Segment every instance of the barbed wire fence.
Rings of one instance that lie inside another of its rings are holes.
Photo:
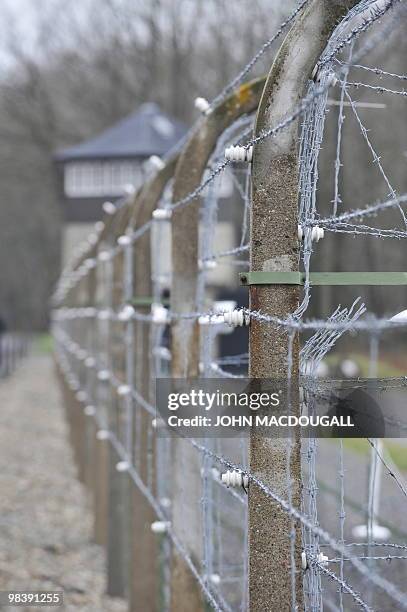
[[[407,597],[403,591],[407,542],[395,524],[388,534],[399,534],[397,542],[376,537],[379,520],[376,492],[381,480],[388,479],[402,505],[407,491],[405,481],[379,441],[369,440],[371,450],[369,486],[361,542],[351,538],[358,515],[351,500],[361,483],[351,469],[344,440],[334,446],[314,438],[266,441],[262,438],[196,439],[162,437],[155,402],[155,379],[169,377],[234,379],[282,374],[302,385],[307,410],[312,412],[312,392],[330,381],[320,381],[318,371],[323,359],[348,333],[366,335],[370,349],[370,377],[377,377],[379,337],[405,329],[406,320],[375,317],[358,299],[348,307],[339,307],[326,319],[306,319],[317,277],[311,268],[315,245],[324,233],[350,233],[359,237],[402,240],[407,236],[405,210],[407,195],[397,195],[352,98],[353,89],[365,87],[376,94],[405,96],[405,91],[351,80],[355,71],[402,81],[407,77],[362,64],[370,50],[401,24],[403,1],[345,3],[349,10],[309,67],[317,48],[304,53],[308,72],[297,66],[307,91],[299,90],[281,115],[263,104],[274,84],[272,75],[237,86],[278,36],[273,36],[224,91],[206,108],[180,149],[172,153],[133,196],[124,198],[95,230],[64,272],[54,297],[53,325],[57,362],[80,476],[94,496],[95,539],[108,548],[108,593],[128,597],[131,610],[200,610],[206,601],[213,610],[363,610],[407,609]],[[345,104],[349,107],[389,193],[388,200],[346,211],[339,192]],[[323,216],[317,202],[318,164],[323,141],[328,95],[334,89],[340,94],[335,157],[332,214]],[[300,121],[300,144],[281,195],[263,198],[261,182],[274,166],[280,144],[295,136]],[[294,23],[287,46],[324,4],[319,0],[302,1],[278,31],[279,35]],[[225,287],[233,290],[238,272],[243,272],[251,295],[250,305],[217,299]],[[255,272],[297,274],[299,258],[302,266],[301,281],[280,286],[276,277],[262,286],[249,280]],[[246,323],[246,351],[229,355],[220,354],[220,344]],[[367,225],[364,220],[394,208],[400,212],[400,227],[389,229]],[[346,283],[386,283],[384,274],[363,277],[345,271]],[[380,380],[384,388],[405,387],[406,376]],[[279,267],[259,268],[265,255],[279,262]],[[229,215],[238,231],[229,235],[223,222]],[[386,20],[368,38],[362,36],[387,13]],[[232,185],[233,212],[224,196]],[[227,471],[240,487],[225,486]],[[304,406],[291,397],[291,410],[300,411]],[[332,490],[322,490],[321,470]],[[389,282],[405,283],[399,272]],[[280,230],[285,250],[278,253]],[[293,249],[289,263],[280,256]],[[259,210],[268,222],[259,226]],[[266,245],[259,255],[256,241]],[[271,345],[283,349],[275,357]],[[280,197],[287,209],[278,211]],[[280,90],[272,89],[276,101]]]

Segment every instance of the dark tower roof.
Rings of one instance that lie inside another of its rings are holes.
[[[154,103],[145,103],[138,110],[106,130],[100,135],[80,144],[58,151],[55,156],[56,160],[61,161],[122,158],[145,157],[152,155],[164,156],[184,136],[187,130],[185,124],[168,116]]]

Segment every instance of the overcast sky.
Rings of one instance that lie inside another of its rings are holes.
[[[32,24],[32,8],[35,4],[36,0],[1,0],[0,5],[1,28],[2,30],[6,22],[4,20],[10,15],[21,24]],[[40,0],[40,5],[46,7],[48,0]]]
[[[19,35],[24,37],[28,42],[33,39],[35,28],[35,21],[32,13],[32,9],[36,0],[0,0],[0,59],[3,65],[8,65],[9,59],[4,48],[4,41],[6,41],[10,33],[10,18],[14,24],[16,24]],[[45,7],[49,0],[38,0]]]
[[[0,0],[0,57],[1,67],[4,69],[10,68],[10,58],[5,50],[10,36],[10,31],[17,31],[19,42],[24,41],[29,51],[33,50],[33,44],[36,38],[37,29],[36,24],[40,15],[51,10],[54,7],[58,7],[54,14],[59,17],[65,13],[64,8],[74,9],[76,14],[86,13],[87,0]]]

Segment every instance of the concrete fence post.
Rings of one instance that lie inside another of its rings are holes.
[[[130,579],[129,608],[131,612],[156,612],[159,608],[159,567],[157,535],[151,531],[151,524],[157,519],[154,510],[136,486],[132,489],[130,504],[131,509],[129,529],[131,534],[131,546],[129,571]],[[173,156],[146,184],[139,194],[131,212],[131,225],[134,231],[144,226],[151,218],[167,183],[173,177],[177,156]],[[148,463],[152,469],[153,475],[151,484],[155,495],[155,449],[149,447],[149,430],[152,418],[138,402],[134,401],[135,411],[138,411],[138,417],[133,419],[133,440],[137,439],[139,447],[133,444],[137,456],[133,456],[134,463],[143,482],[148,483]],[[137,390],[151,405],[155,399],[150,396],[150,373],[149,347],[150,326],[143,322],[134,321],[134,382]],[[133,246],[134,298],[148,298],[152,296],[151,230],[140,236]],[[148,314],[151,306],[146,302],[145,306],[135,305],[136,310]],[[151,453],[149,461],[147,453]]]
[[[242,115],[252,112],[257,108],[265,80],[261,78],[243,85],[203,119],[199,129],[194,133],[182,152],[176,169],[173,192],[173,202],[182,199],[199,186],[211,155],[221,134]],[[202,495],[200,474],[201,458],[186,440],[174,439],[173,450],[173,463],[181,468],[174,471],[173,496],[173,529],[195,562],[202,558],[202,518],[200,508],[200,500]],[[171,309],[176,315],[196,311],[196,303],[198,268],[199,215],[200,198],[198,197],[186,207],[174,211],[172,219],[172,270]],[[199,376],[199,328],[198,321],[183,319],[173,321],[171,338],[172,374],[173,378],[195,378]],[[199,586],[184,560],[174,551],[172,567],[171,600],[171,610],[178,612],[198,611],[203,609],[203,602]],[[186,489],[183,483],[187,481],[192,484]]]
[[[251,271],[296,271],[299,265],[298,218],[299,118],[278,134],[255,144],[252,171],[251,250],[250,263]],[[285,512],[253,486],[249,493],[249,606],[251,612],[303,609],[301,557],[301,532],[299,523],[295,524],[293,534],[291,521]],[[279,50],[267,79],[257,116],[255,136],[274,126],[295,110],[304,96],[314,68],[335,27],[357,0],[311,0],[299,15]],[[301,500],[301,471],[300,440],[297,433],[293,434],[292,446],[285,439],[271,440],[253,431],[250,440],[250,471],[259,477],[284,499],[288,499],[287,464],[289,468],[291,481],[291,503],[299,509]],[[250,377],[287,380],[288,364],[289,336],[285,330],[253,320],[250,327]],[[297,308],[299,299],[299,288],[295,286],[252,285],[250,292],[250,309],[284,319]],[[293,337],[291,373],[298,386],[299,340]],[[291,540],[294,536],[294,586],[291,577]],[[293,393],[291,409],[294,413],[299,410],[298,394]],[[293,591],[297,598],[293,602]]]

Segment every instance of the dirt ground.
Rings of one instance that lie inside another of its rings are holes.
[[[68,441],[68,433],[50,355],[32,354],[10,378],[0,381],[0,590],[64,590],[64,603],[63,607],[19,607],[26,610],[72,610],[86,612],[124,612],[127,608],[123,600],[109,598],[104,595],[105,583],[105,557],[103,549],[92,542],[92,519],[89,502],[83,486],[77,480],[71,451]],[[0,606],[2,610],[12,611],[18,608]]]
[[[124,612],[128,605],[122,600],[105,597],[105,557],[103,549],[92,542],[92,518],[89,500],[83,487],[77,479],[68,437],[68,431],[50,354],[36,353],[27,359],[10,378],[0,381],[0,590],[64,591],[64,607],[24,607],[25,610],[59,610],[91,612]],[[322,527],[339,539],[338,498],[338,444],[321,440],[318,444],[318,517]],[[350,501],[346,505],[345,542],[353,541],[352,527],[365,521],[365,513],[368,453],[362,454],[348,448],[345,457],[345,495]],[[404,497],[392,478],[383,473],[380,519],[385,525],[393,526],[390,541],[405,543]],[[378,560],[370,567],[403,590],[405,590],[405,560],[389,561]],[[347,564],[345,575],[350,584],[368,601],[370,595],[369,585]],[[377,588],[371,601],[374,609],[386,612],[395,610],[394,603]],[[323,578],[324,598],[337,602],[337,584]],[[348,594],[343,596],[347,612],[359,609]],[[382,545],[374,550],[377,555],[387,555],[393,551]],[[11,612],[17,608],[0,606],[0,610]],[[232,557],[237,558],[239,550],[231,548]]]

